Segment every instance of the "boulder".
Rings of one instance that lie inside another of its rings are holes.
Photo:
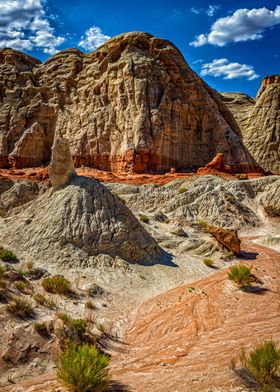
[[[236,254],[240,253],[241,248],[240,247],[241,242],[239,238],[238,239],[238,234],[236,230],[227,229],[219,227],[208,225],[207,230],[211,235],[217,239],[217,241],[230,251]]]

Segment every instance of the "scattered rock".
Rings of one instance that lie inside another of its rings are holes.
[[[241,242],[239,238],[236,230],[224,229],[224,228],[208,225],[207,227],[207,231],[216,238],[218,242],[219,242],[230,251],[231,251],[236,254],[239,254],[241,249],[240,246]]]
[[[33,268],[30,270],[26,272],[25,277],[31,280],[38,280],[44,277],[46,277],[50,275],[48,271],[42,268],[36,267],[38,268]]]

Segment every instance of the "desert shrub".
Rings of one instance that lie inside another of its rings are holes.
[[[14,287],[15,285],[16,289],[22,292],[24,292],[26,289],[26,285],[24,281],[20,280],[14,282]]]
[[[87,343],[93,341],[92,337],[87,334],[87,321],[83,319],[73,319],[68,315],[64,313],[59,313],[57,317],[62,320],[63,324],[56,329],[55,333],[59,340],[61,347],[64,349],[70,345],[68,344],[77,344],[75,345],[81,344],[87,342]]]
[[[11,261],[15,261],[17,260],[17,256],[11,251],[7,249],[0,247],[0,259],[3,261],[7,262]]]
[[[16,271],[19,276],[24,277],[26,275],[26,271],[25,270],[21,268],[17,268]]]
[[[69,346],[61,355],[57,364],[57,378],[70,392],[102,392],[107,391],[111,383],[111,377],[109,373],[109,357],[98,350],[95,346],[91,346],[87,344],[77,346]]]
[[[85,307],[89,309],[94,309],[95,308],[94,304],[92,300],[87,300],[85,304]]]
[[[5,269],[1,264],[0,266],[0,279],[4,279],[5,275]]]
[[[51,308],[55,308],[56,306],[56,305],[53,300],[50,299],[45,297],[45,296],[39,293],[38,293],[33,296],[33,297],[36,302],[37,303],[43,306],[45,306]]]
[[[251,275],[252,267],[253,266],[248,266],[244,264],[239,264],[241,265],[235,265],[230,268],[230,272],[228,274],[228,278],[238,285],[240,287],[247,286],[251,284],[253,279],[252,278],[252,273]]]
[[[33,308],[31,304],[26,300],[24,298],[18,297],[13,297],[11,302],[7,305],[6,306],[6,311],[15,316],[20,318],[24,318],[29,317],[31,316],[33,312]]]
[[[71,290],[70,289],[71,285],[69,281],[65,278],[63,276],[57,275],[52,277],[43,279],[42,284],[43,287],[47,292],[59,294],[69,294]]]
[[[240,357],[241,362],[244,367],[253,377],[264,391],[275,390],[270,387],[280,387],[280,379],[279,375],[280,367],[280,350],[274,341],[270,340],[263,343],[258,346],[253,350],[247,354],[244,350]]]
[[[35,264],[31,261],[27,261],[24,265],[24,270],[29,271],[33,269],[34,265]]]
[[[186,192],[187,190],[187,189],[183,187],[179,189],[179,193],[181,194]]]
[[[150,220],[148,216],[141,214],[139,216],[140,221],[147,224],[151,221]]]
[[[100,323],[97,325],[97,328],[100,332],[105,333],[106,331],[106,326],[105,328],[104,324]]]
[[[41,323],[39,322],[34,322],[33,325],[34,330],[40,334],[43,335],[48,335],[49,332],[46,323],[42,322]]]
[[[210,258],[205,258],[203,261],[203,262],[206,266],[210,268],[214,266],[214,260]]]
[[[68,315],[64,313],[59,313],[58,316],[66,326],[70,329],[76,334],[81,337],[86,332],[87,324],[86,320],[82,319],[74,319],[72,318]]]
[[[39,304],[44,306],[44,304],[45,306],[47,302],[47,298],[41,294],[38,293],[33,296],[33,297],[35,301]]]
[[[196,222],[197,224],[198,225],[205,228],[209,225],[208,224],[206,221],[202,220],[199,220]]]

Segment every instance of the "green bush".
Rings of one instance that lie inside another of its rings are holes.
[[[150,220],[148,216],[141,214],[139,216],[140,221],[147,224],[151,221]]]
[[[26,286],[25,282],[24,282],[20,280],[14,282],[14,287],[15,285],[16,289],[22,292],[24,292],[26,290]]]
[[[63,276],[57,275],[49,278],[45,278],[42,282],[42,285],[45,290],[46,291],[55,294],[69,294],[71,290],[70,288],[71,286],[70,282],[65,278]]]
[[[183,187],[179,189],[179,193],[181,194],[186,192],[187,190],[187,189]]]
[[[240,359],[242,364],[246,370],[250,373],[260,386],[264,390],[271,390],[270,387],[280,387],[280,380],[279,376],[280,366],[280,350],[274,341],[270,340],[263,343],[258,346],[252,351],[248,353],[242,352]]]
[[[56,306],[56,305],[52,300],[47,298],[43,295],[39,293],[38,293],[33,296],[33,297],[36,302],[41,305],[44,306],[51,308],[55,308]]]
[[[88,309],[92,309],[90,310],[94,309],[95,309],[95,308],[94,304],[92,300],[87,300],[85,304],[85,307]]]
[[[33,312],[33,308],[31,304],[26,300],[20,297],[13,297],[11,302],[7,305],[6,306],[6,310],[11,314],[17,317],[22,318],[30,317],[31,316]]]
[[[82,319],[74,319],[72,318],[68,315],[64,313],[59,313],[58,316],[69,329],[78,336],[81,337],[85,334],[87,328],[87,324],[86,320]]]
[[[202,227],[205,227],[205,229],[208,225],[209,224],[205,221],[203,220],[199,220],[195,223],[198,223],[196,224]]]
[[[11,261],[15,261],[17,260],[17,256],[11,251],[7,249],[0,247],[0,259],[3,261],[7,262]]]
[[[57,379],[71,392],[103,392],[107,391],[111,383],[111,377],[109,373],[109,358],[107,355],[103,354],[94,346],[85,344],[78,346],[69,346],[61,355],[57,364]]]
[[[214,265],[214,260],[210,258],[205,258],[203,261],[203,262],[207,267],[212,268]]]
[[[253,278],[251,273],[252,269],[252,266],[248,266],[244,264],[238,264],[240,265],[235,265],[230,268],[230,272],[228,274],[228,278],[238,285],[239,287],[248,286],[252,283]]]

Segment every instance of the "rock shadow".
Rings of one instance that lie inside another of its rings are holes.
[[[250,293],[258,295],[264,295],[265,293],[270,291],[271,290],[263,287],[255,286],[244,286],[243,288],[242,286],[242,291],[246,293]]]
[[[118,381],[113,381],[111,386],[108,391],[109,392],[132,392],[132,390],[126,385]]]
[[[242,251],[237,255],[236,256],[237,258],[241,260],[256,260],[256,259],[258,255],[258,253],[252,252]]]

